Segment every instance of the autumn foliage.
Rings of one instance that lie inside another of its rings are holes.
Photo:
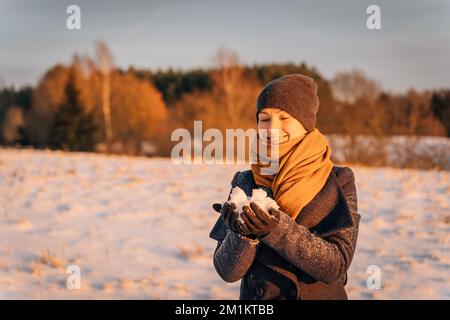
[[[125,70],[115,67],[112,55],[104,43],[98,43],[95,58],[75,55],[69,65],[57,64],[48,70],[34,87],[0,89],[0,143],[7,145],[29,145],[34,147],[73,150],[94,150],[99,152],[156,155],[168,155],[174,143],[169,137],[175,128],[193,129],[194,120],[201,120],[203,129],[216,128],[222,131],[228,128],[250,128],[255,126],[255,103],[257,95],[266,83],[285,74],[300,73],[313,77],[317,83],[320,104],[316,125],[326,134],[341,134],[352,137],[349,141],[353,145],[357,135],[381,137],[394,135],[423,136],[450,136],[450,90],[420,91],[411,89],[405,93],[394,93],[384,90],[381,85],[358,70],[340,72],[332,79],[326,79],[315,69],[303,63],[267,64],[250,66],[243,63],[236,52],[221,47],[216,54],[214,66],[208,69],[178,70],[155,70],[129,68]]]

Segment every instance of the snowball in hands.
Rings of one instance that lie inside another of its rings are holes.
[[[267,213],[269,213],[269,209],[272,208],[278,210],[279,208],[278,204],[271,198],[267,197],[267,193],[262,189],[252,189],[252,197],[247,197],[244,191],[239,187],[233,187],[228,203],[234,203],[236,206],[235,212],[238,213],[238,219],[241,223],[245,223],[240,214],[243,212],[243,207],[246,206],[250,207],[250,203],[253,202],[257,204],[261,209]]]

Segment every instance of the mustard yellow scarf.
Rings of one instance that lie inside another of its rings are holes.
[[[290,216],[295,220],[302,208],[308,204],[323,187],[333,167],[333,163],[330,159],[331,155],[331,150],[325,136],[316,128],[301,137],[277,144],[279,148],[278,155],[279,162],[276,174],[268,175],[263,171],[261,174],[261,169],[269,167],[267,160],[262,153],[259,153],[261,143],[258,143],[256,149],[252,150],[254,158],[258,161],[250,166],[256,183],[255,184],[272,188],[273,196],[281,210]],[[273,146],[269,145],[264,145],[269,151],[265,153],[270,157]]]

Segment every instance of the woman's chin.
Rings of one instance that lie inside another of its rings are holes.
[[[288,139],[278,140],[279,139],[276,139],[272,140],[268,140],[265,142],[269,145],[275,145],[283,143],[288,141]]]
[[[277,138],[273,139],[261,139],[260,141],[264,143],[264,144],[271,145],[275,145],[287,142],[290,140],[288,135],[278,139]]]

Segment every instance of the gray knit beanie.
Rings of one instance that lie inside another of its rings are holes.
[[[319,106],[319,99],[317,95],[317,86],[314,80],[307,76],[299,74],[292,74],[283,76],[268,83],[262,90],[257,99],[256,108],[256,115],[258,123],[258,115],[261,110],[265,108],[278,108],[287,112],[299,121],[304,126],[307,131],[311,131],[315,128],[316,116]]]

